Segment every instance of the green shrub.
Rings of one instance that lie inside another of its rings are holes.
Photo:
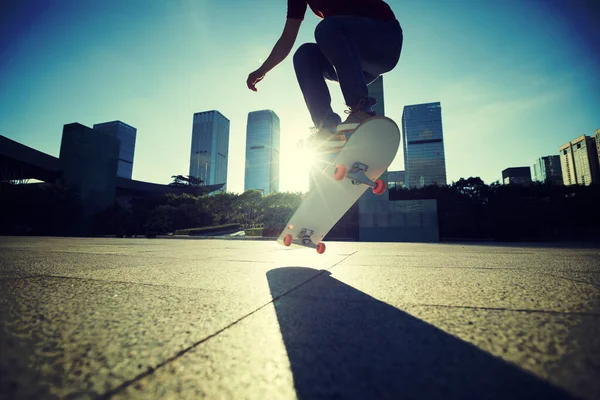
[[[263,235],[263,229],[262,227],[260,228],[254,228],[246,229],[245,232],[245,236],[257,236],[262,237]]]
[[[215,233],[220,233],[232,231],[236,231],[240,230],[240,224],[222,224],[224,225],[209,226],[205,227],[184,229],[175,231],[174,235],[190,235],[190,236],[202,234]]]

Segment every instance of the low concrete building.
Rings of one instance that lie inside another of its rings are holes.
[[[506,169],[502,171],[502,178],[503,184],[513,184],[528,185],[532,183],[531,174],[531,167],[512,167]]]

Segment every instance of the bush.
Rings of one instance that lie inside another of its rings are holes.
[[[225,224],[223,225],[209,226],[205,227],[185,229],[175,231],[174,235],[188,235],[192,236],[197,235],[202,235],[210,233],[218,233],[225,234],[225,233],[238,231],[241,229],[239,224]]]
[[[245,236],[257,236],[262,237],[263,235],[263,228],[251,228],[245,230]]]

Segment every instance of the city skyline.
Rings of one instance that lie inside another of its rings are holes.
[[[246,116],[250,110],[272,109],[281,117],[281,191],[307,190],[308,180],[295,179],[301,157],[295,143],[309,135],[310,119],[294,75],[290,56],[258,85],[258,93],[249,92],[245,86],[246,75],[260,64],[281,32],[285,16],[285,3],[276,8],[269,2],[242,2],[188,1],[145,3],[135,1],[124,3],[109,0],[101,4],[58,2],[52,6],[24,1],[11,5],[0,17],[2,31],[0,61],[0,134],[57,157],[63,125],[75,121],[89,126],[98,121],[122,120],[138,129],[133,179],[168,184],[172,175],[185,174],[189,167],[189,117],[199,110],[218,110],[231,120],[227,190],[243,192]],[[527,165],[542,155],[555,154],[559,146],[583,133],[590,134],[599,127],[596,110],[600,108],[600,79],[597,74],[600,64],[593,50],[598,42],[590,14],[577,2],[562,5],[536,0],[524,2],[510,0],[502,3],[388,2],[400,20],[405,33],[405,45],[397,68],[385,76],[386,115],[399,124],[403,105],[439,101],[444,104],[444,133],[448,184],[462,177],[480,176],[487,184],[501,179],[498,172],[511,165]],[[308,12],[294,49],[305,42],[314,42],[314,28],[320,21]],[[333,107],[340,115],[345,108],[338,85],[331,84]],[[404,169],[403,153],[399,152],[390,170]],[[262,7],[259,21],[243,19],[257,8]],[[228,22],[233,17],[241,17],[233,29]]]

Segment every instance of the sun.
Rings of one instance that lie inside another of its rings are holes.
[[[297,127],[304,125],[300,123],[284,125],[282,131],[286,133],[281,136],[281,143],[283,150],[280,161],[280,190],[292,192],[308,192],[310,188],[311,173],[314,179],[319,176],[333,161],[337,153],[316,149],[309,146],[308,142],[310,135],[314,131]]]

